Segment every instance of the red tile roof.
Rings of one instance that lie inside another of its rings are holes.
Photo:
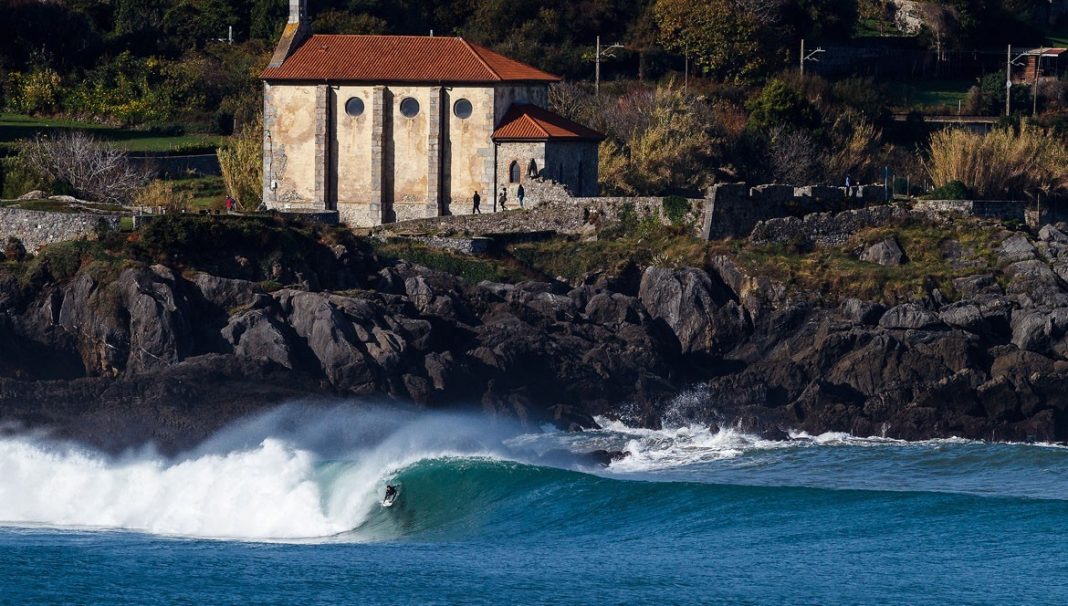
[[[260,76],[266,81],[315,81],[452,83],[555,82],[560,78],[458,38],[445,37],[359,35],[313,35],[277,68],[266,68]]]
[[[606,138],[603,134],[574,122],[538,106],[527,104],[513,104],[505,115],[500,125],[493,134],[493,140],[502,142],[513,141],[542,141],[557,140],[600,141]]]

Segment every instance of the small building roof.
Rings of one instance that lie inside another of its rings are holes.
[[[494,141],[503,142],[537,142],[554,140],[589,141],[600,141],[606,138],[603,134],[574,122],[543,108],[529,104],[516,103],[511,106],[492,136]]]
[[[357,82],[455,83],[486,84],[505,82],[557,82],[560,78],[456,37],[361,35],[313,35],[278,67],[264,69],[260,78],[270,81],[334,81]]]
[[[1023,54],[1029,56],[1057,57],[1066,52],[1068,49],[1060,48],[1045,47],[1041,48],[1032,49]]]

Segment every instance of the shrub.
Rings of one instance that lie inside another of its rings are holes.
[[[681,196],[668,196],[663,199],[663,207],[666,215],[673,225],[682,225],[687,219],[692,209],[691,202],[687,199]]]
[[[27,256],[27,251],[21,240],[11,235],[7,240],[3,248],[4,257],[9,260],[18,261],[24,260]]]
[[[44,175],[50,180],[67,184],[76,195],[96,201],[123,204],[129,203],[133,196],[149,181],[149,174],[145,169],[133,167],[123,152],[82,132],[63,132],[51,137],[40,137],[22,144],[20,154],[31,170]]]
[[[971,198],[972,196],[968,189],[962,182],[954,180],[935,189],[925,196],[927,199],[938,200],[965,200]]]
[[[263,175],[263,147],[262,122],[257,121],[247,124],[223,146],[219,148],[217,153],[224,181],[227,191],[236,201],[240,208],[251,209],[258,207],[262,199]]]
[[[940,187],[956,181],[981,198],[1035,194],[1039,191],[1054,194],[1068,189],[1068,146],[1046,130],[1024,125],[1017,131],[1010,129],[996,129],[984,135],[958,129],[948,129],[932,135],[927,169],[935,186]]]
[[[59,104],[61,88],[61,80],[59,74],[51,68],[45,68],[24,74],[16,72],[11,73],[9,77],[11,95],[8,101],[8,107],[17,113],[31,114],[50,113],[55,111]]]
[[[2,180],[2,192],[0,192],[0,198],[7,199],[15,199],[28,192],[36,190],[40,190],[52,193],[58,193],[54,182],[45,175],[29,166],[24,157],[21,155],[0,159],[0,171],[3,175]]]
[[[155,208],[163,208],[169,211],[181,211],[186,209],[191,202],[193,197],[190,191],[176,191],[172,182],[157,180],[152,182],[136,194],[134,201],[136,206]]]

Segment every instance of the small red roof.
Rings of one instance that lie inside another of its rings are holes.
[[[606,138],[603,134],[574,122],[538,106],[527,104],[513,104],[505,115],[500,125],[493,134],[493,141],[542,141],[555,140],[600,141]]]
[[[313,35],[278,67],[264,69],[261,79],[273,81],[320,81],[442,83],[557,82],[560,78],[456,37],[360,35]]]

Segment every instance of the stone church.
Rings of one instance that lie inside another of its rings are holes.
[[[270,64],[264,71],[264,202],[268,208],[283,210],[337,210],[341,221],[360,228],[402,220],[472,212],[472,196],[479,192],[482,213],[498,211],[496,200],[503,188],[507,191],[509,209],[517,206],[516,190],[525,180],[540,178],[562,183],[576,196],[597,195],[598,145],[604,136],[547,110],[548,87],[559,78],[456,37],[310,35],[305,0],[290,0],[290,17]]]

